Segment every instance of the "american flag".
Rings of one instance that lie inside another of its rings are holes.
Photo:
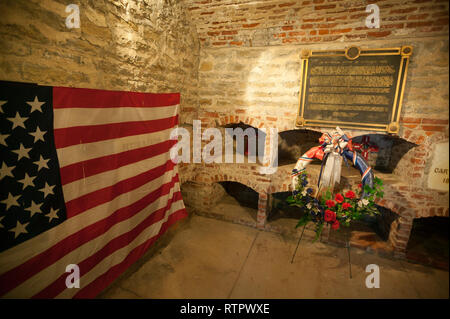
[[[171,130],[177,126],[179,93],[160,94],[54,87],[12,82],[0,82],[0,296],[4,298],[91,298],[97,295],[142,255],[155,240],[173,223],[187,215],[180,192],[177,166],[170,160],[170,149],[176,141],[170,139]],[[66,266],[76,264],[80,271],[80,288],[66,288]]]

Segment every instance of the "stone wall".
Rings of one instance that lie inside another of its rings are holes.
[[[137,0],[82,0],[75,2],[80,7],[80,29],[68,29],[65,23],[66,17],[70,14],[65,12],[66,6],[74,1],[66,0],[1,0],[0,5],[1,18],[0,22],[0,80],[31,82],[45,85],[147,92],[181,92],[181,115],[184,109],[190,109],[197,106],[197,87],[199,51],[199,43],[195,28],[186,9],[176,0],[141,1]]]

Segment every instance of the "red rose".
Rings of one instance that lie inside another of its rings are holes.
[[[339,222],[340,221],[335,220],[331,227],[334,231],[335,230],[338,229],[340,225]]]
[[[346,194],[345,192],[345,197],[346,197],[350,199],[352,199],[356,197],[355,193],[353,191],[349,190]]]
[[[326,210],[324,216],[324,220],[327,222],[331,222],[336,220],[336,216],[335,212],[334,212],[330,210]]]
[[[352,207],[353,206],[349,203],[343,203],[342,206],[344,210],[346,210]]]
[[[344,197],[339,193],[337,195],[336,193],[335,200],[336,202],[341,203],[344,201]]]
[[[332,200],[327,200],[325,203],[328,208],[331,208],[335,206],[335,202]]]
[[[357,185],[359,186],[357,187],[362,188],[362,184],[361,183]]]

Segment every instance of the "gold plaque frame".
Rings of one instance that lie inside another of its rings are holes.
[[[407,75],[409,60],[413,50],[411,46],[405,46],[394,48],[363,49],[355,46],[351,46],[344,50],[333,50],[317,51],[305,49],[301,51],[301,71],[299,101],[299,108],[298,115],[295,122],[295,127],[332,127],[339,126],[342,128],[387,132],[393,134],[398,134],[400,126],[399,123],[403,100],[403,96]],[[352,61],[356,60],[361,56],[388,56],[390,55],[397,55],[401,56],[397,80],[395,84],[395,92],[393,100],[392,110],[389,122],[384,124],[374,123],[349,122],[343,121],[334,121],[311,119],[305,118],[305,102],[307,94],[308,66],[310,57],[336,57],[343,56]]]

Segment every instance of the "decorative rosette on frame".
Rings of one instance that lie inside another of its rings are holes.
[[[304,213],[296,227],[306,225],[309,221],[316,223],[316,240],[319,236],[325,224],[330,224],[332,229],[339,229],[341,225],[349,226],[352,220],[358,220],[364,215],[375,215],[379,213],[375,203],[376,199],[383,197],[383,182],[374,176],[371,168],[364,159],[352,150],[351,138],[337,127],[335,132],[323,134],[319,140],[320,146],[312,148],[300,157],[291,175],[293,186],[292,196],[288,197],[287,202],[292,206],[297,206]],[[342,161],[342,157],[347,164],[347,160],[351,160],[353,166],[361,172],[361,183],[356,191],[350,190],[333,195],[331,191],[335,183],[339,183]],[[306,167],[314,158],[322,160],[322,167],[319,175],[318,188],[315,195],[313,188],[307,187],[308,181]],[[324,192],[320,192],[321,188],[328,189]]]

